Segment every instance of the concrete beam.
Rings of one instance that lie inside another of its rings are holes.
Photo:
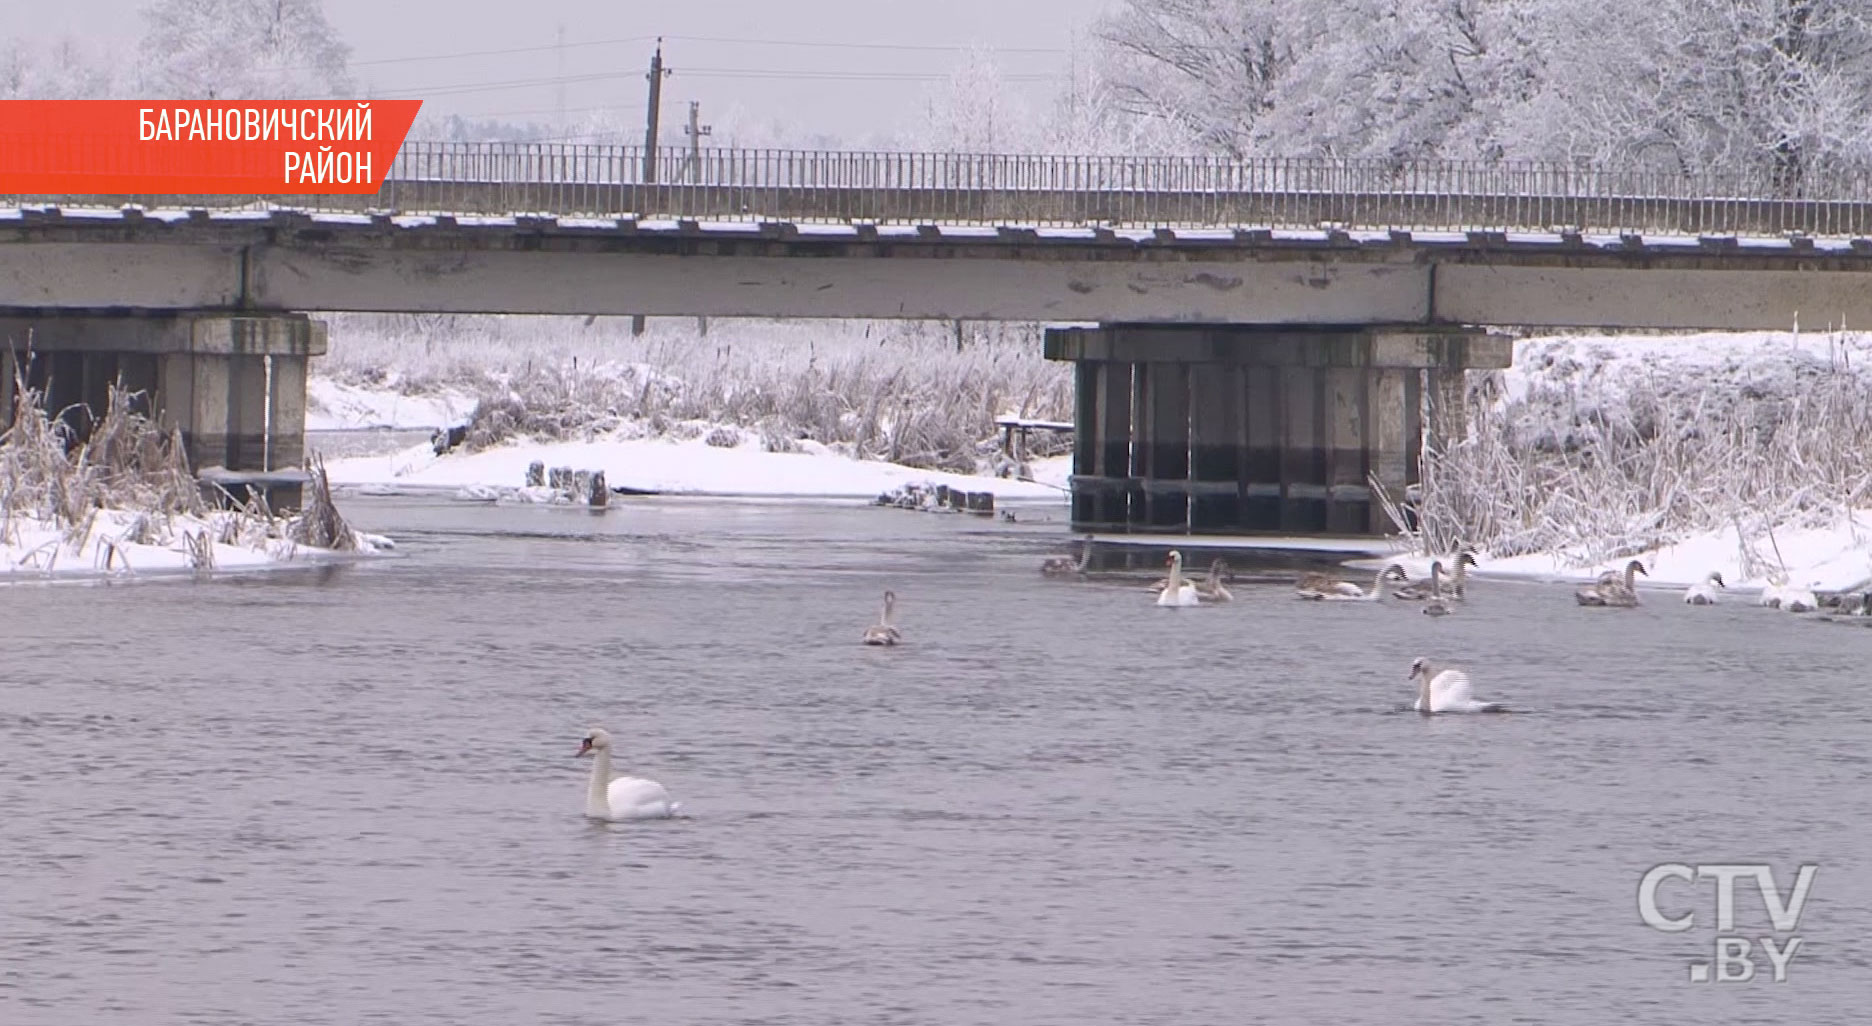
[[[1303,328],[1270,328],[1240,324],[1190,326],[1125,324],[1088,328],[1049,329],[1044,337],[1045,354],[1048,359],[1082,361],[1215,364],[1280,367],[1460,368],[1493,369],[1511,366],[1513,339],[1474,328],[1395,325]]]
[[[156,354],[182,353],[305,357],[323,355],[329,349],[326,324],[298,314],[159,313],[136,315],[49,312],[29,314],[0,314],[0,348],[54,352],[75,351]]]
[[[26,246],[10,245],[0,250],[0,307],[35,308],[142,309],[215,309],[239,306],[242,282],[240,247],[225,245],[177,243],[120,244],[69,242],[37,242]]]
[[[1798,316],[1807,328],[1844,324],[1872,324],[1872,280],[1857,274],[1804,270],[1634,269],[1546,266],[1447,264],[1437,267],[1433,316],[1436,321],[1586,328],[1627,326],[1672,329],[1789,330]]]
[[[248,299],[260,308],[402,312],[480,312],[733,317],[822,317],[996,320],[1107,320],[1175,322],[1257,322],[1276,312],[1285,323],[1421,322],[1428,314],[1428,268],[1406,264],[1314,261],[1243,262],[1006,260],[850,257],[795,258],[556,252],[312,250],[257,249],[252,260]]]

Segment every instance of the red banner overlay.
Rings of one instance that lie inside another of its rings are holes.
[[[423,102],[419,100],[223,102],[217,101],[18,101],[0,101],[0,193],[43,195],[255,195],[376,194]]]

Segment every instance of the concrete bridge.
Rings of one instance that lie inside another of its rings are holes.
[[[408,144],[380,193],[363,197],[18,197],[0,200],[0,335],[22,347],[29,332],[66,400],[88,400],[111,379],[148,384],[158,409],[182,427],[195,465],[268,472],[301,459],[305,360],[323,351],[323,330],[301,310],[1029,320],[1102,324],[1049,332],[1048,355],[1078,365],[1079,404],[1074,523],[1103,530],[1363,532],[1385,529],[1365,482],[1400,492],[1415,476],[1425,408],[1433,434],[1454,429],[1465,369],[1505,365],[1507,347],[1485,325],[1744,329],[1872,323],[1872,189],[1776,198],[1768,180],[1710,180],[1551,166],[716,151],[703,156],[605,147]]]

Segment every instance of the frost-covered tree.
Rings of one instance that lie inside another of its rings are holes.
[[[816,130],[792,118],[771,114],[758,114],[736,102],[710,118],[712,132],[707,141],[709,145],[731,149],[797,149],[838,150],[847,148],[854,143],[839,134]],[[892,138],[873,148],[888,149],[905,144]],[[687,145],[687,135],[679,135],[664,145]]]
[[[1181,120],[1135,116],[1125,108],[1117,88],[1106,76],[1097,42],[1076,39],[1065,84],[1053,98],[1049,115],[1041,120],[1031,134],[1037,147],[1051,153],[1095,155],[1145,154],[1152,155],[1200,153],[1202,147]]]
[[[350,96],[353,88],[346,69],[350,50],[325,19],[319,0],[156,0],[142,11],[148,31],[143,40],[143,91],[152,97],[186,99],[324,99]]]
[[[1178,121],[1211,148],[1234,154],[1312,155],[1402,158],[1434,154],[1482,158],[1504,156],[1498,128],[1533,95],[1543,61],[1537,42],[1540,11],[1557,7],[1555,0],[1130,0],[1100,25],[1108,46],[1105,71],[1128,110],[1141,117]]]
[[[922,146],[941,151],[979,153],[1008,152],[1028,148],[1032,123],[1024,107],[1012,94],[993,54],[985,49],[971,49],[943,83],[929,93],[925,105],[925,123],[918,137]]]
[[[1107,46],[1105,75],[1121,107],[1135,117],[1171,121],[1209,148],[1238,155],[1252,151],[1258,126],[1275,106],[1308,32],[1317,31],[1321,22],[1304,16],[1308,5],[1287,0],[1125,0],[1121,8],[1098,24],[1098,34]]]
[[[1305,48],[1299,50],[1254,133],[1258,148],[1287,155],[1314,154],[1353,157],[1408,158],[1434,156],[1491,160],[1505,155],[1498,134],[1505,117],[1525,103],[1534,90],[1541,59],[1533,43],[1530,12],[1536,0],[1335,0],[1306,8]]]
[[[1131,115],[1181,122],[1212,149],[1234,154],[1561,159],[1689,174],[1746,171],[1785,193],[1807,191],[1844,173],[1872,171],[1872,0],[1456,0],[1127,0],[1099,29],[1109,48],[1104,71]]]
[[[549,138],[559,141],[569,141],[558,138],[562,134],[544,123],[465,117],[458,114],[437,114],[426,109],[418,114],[407,136],[410,140],[430,142],[531,142]]]
[[[123,86],[113,70],[120,64],[104,53],[94,52],[72,38],[62,38],[44,52],[35,51],[19,38],[0,43],[0,99],[103,99],[118,95]]]
[[[1639,9],[1616,0],[1583,0],[1556,14],[1572,38],[1598,43],[1578,63],[1558,64],[1544,82],[1534,116],[1518,127],[1524,134],[1543,121],[1553,132],[1551,151],[1603,162],[1646,165],[1685,172],[1726,171],[1756,173],[1791,194],[1810,188],[1832,174],[1872,167],[1872,5],[1862,0],[1655,0]]]

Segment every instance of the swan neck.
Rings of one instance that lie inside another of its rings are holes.
[[[587,815],[603,819],[609,815],[608,788],[611,776],[612,766],[611,756],[609,748],[600,748],[595,753],[588,788]]]
[[[1419,711],[1425,713],[1433,712],[1431,701],[1431,675],[1427,668],[1420,676],[1419,691]]]

